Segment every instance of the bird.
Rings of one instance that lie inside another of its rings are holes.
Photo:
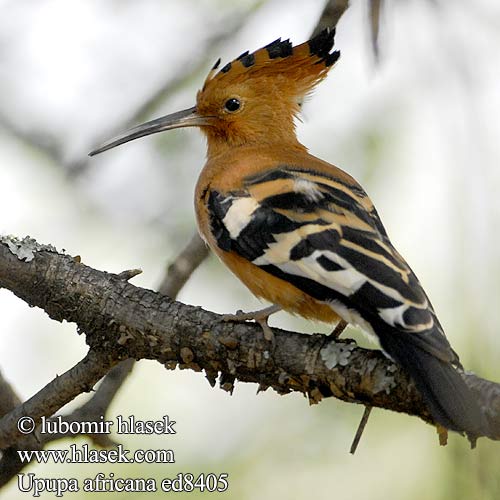
[[[298,46],[280,38],[253,52],[246,51],[220,69],[220,58],[212,68],[197,95],[195,106],[148,122],[131,129],[112,139],[90,153],[94,155],[143,136],[181,127],[199,127],[207,139],[207,159],[196,184],[194,202],[199,232],[211,249],[254,295],[271,303],[268,309],[234,318],[264,320],[279,309],[310,319],[337,325],[338,334],[347,323],[356,326],[377,339],[384,353],[404,370],[414,382],[436,424],[449,430],[475,437],[485,434],[485,420],[479,405],[460,374],[462,365],[446,337],[432,305],[415,274],[393,245],[373,203],[359,183],[345,171],[312,155],[296,136],[296,124],[303,103],[339,59],[340,52],[334,49],[335,28],[328,28]]]

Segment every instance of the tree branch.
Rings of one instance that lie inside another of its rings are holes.
[[[312,33],[312,37],[320,33],[323,29],[328,28],[335,27],[343,14],[349,6],[349,0],[328,0]]]
[[[100,417],[105,415],[110,404],[124,380],[131,371],[134,361],[129,359],[113,367],[106,375],[90,400],[68,415],[61,417],[64,422],[100,422]],[[69,437],[74,438],[79,436],[70,432],[54,434],[40,434],[39,429],[33,433],[25,435],[19,439],[15,439],[15,445],[2,450],[2,459],[0,463],[0,488],[29,464],[20,460],[17,450],[41,450],[47,443]],[[95,376],[91,373],[99,373],[101,362],[99,356],[89,352],[85,359],[66,373],[78,374],[76,366],[84,367],[83,376],[88,377],[86,384],[95,383]],[[107,434],[86,434],[96,446],[108,447],[115,444]],[[15,413],[33,417],[34,413],[29,413],[25,405],[22,405],[5,418],[16,418]],[[51,415],[46,410],[46,401],[42,401],[36,417]],[[71,397],[64,399],[59,399],[58,405],[63,406],[79,394],[70,390]],[[43,390],[47,391],[50,386],[49,397],[52,397],[53,381]],[[0,440],[6,440],[8,436],[0,434]],[[42,396],[40,392],[34,397],[37,399]],[[109,367],[106,363],[103,363],[106,371]],[[75,385],[79,386],[81,381],[77,380]],[[85,370],[86,366],[90,367],[90,371]]]
[[[42,416],[52,414],[83,392],[89,392],[98,381],[106,374],[116,361],[102,353],[91,349],[84,359],[62,375],[55,378],[34,396],[5,415],[0,420],[0,449],[7,448],[21,435],[17,428],[18,420],[24,416],[29,416],[38,422]]]
[[[280,394],[298,391],[307,395],[312,403],[320,402],[321,398],[334,396],[345,401],[384,408],[417,416],[428,422],[433,422],[419,394],[404,372],[377,351],[360,348],[351,340],[340,341],[324,335],[307,335],[275,329],[275,344],[272,348],[264,339],[260,328],[252,323],[236,324],[222,322],[219,315],[177,302],[158,293],[131,285],[117,275],[95,270],[66,255],[58,253],[50,246],[37,245],[30,239],[21,241],[4,237],[0,244],[0,286],[9,289],[32,306],[42,307],[54,320],[75,322],[85,334],[91,351],[107,363],[126,358],[157,360],[171,370],[177,367],[204,372],[212,387],[220,373],[219,383],[225,390],[232,390],[235,380],[257,383],[260,390],[270,387]],[[477,396],[492,427],[487,437],[500,440],[500,385],[466,373],[463,377]],[[21,414],[16,410],[0,419],[0,444],[5,447],[17,438],[16,417]],[[57,397],[46,392],[43,397],[38,394],[31,399],[29,408],[37,410],[41,401]],[[67,394],[60,381],[56,388],[50,384],[44,390]]]
[[[379,62],[379,42],[380,22],[381,12],[383,5],[383,0],[370,0],[369,7],[369,28],[372,47],[373,52],[376,62]]]
[[[135,363],[134,359],[127,359],[112,368],[104,377],[91,399],[68,415],[61,417],[66,422],[99,422],[101,417],[105,415],[116,394],[133,369]],[[174,299],[189,277],[209,253],[208,249],[196,232],[186,247],[169,267],[162,284],[163,293]],[[71,433],[42,434],[38,432],[24,436],[15,441],[15,446],[3,449],[0,465],[0,487],[7,483],[13,476],[21,471],[28,464],[21,461],[16,451],[42,449],[47,443],[68,437],[78,437]],[[0,377],[0,416],[4,415],[15,408],[21,402],[11,387],[4,379]],[[107,447],[115,444],[107,434],[87,434],[96,446]],[[116,275],[121,279],[128,280],[141,272],[140,270],[129,270]],[[60,406],[53,411],[55,412],[79,394],[72,391],[73,396],[66,400],[60,400]],[[95,368],[99,368],[100,361],[96,358],[86,360],[92,364],[96,364]],[[37,417],[50,415],[49,411],[45,410],[38,413]],[[23,415],[28,412],[23,405],[22,409]]]
[[[104,377],[91,399],[68,415],[61,417],[65,422],[99,422],[101,417],[105,415],[116,394],[133,369],[135,363],[134,359],[127,359],[112,368]],[[186,247],[169,267],[162,284],[163,293],[174,299],[189,277],[209,253],[208,249],[196,232]],[[41,450],[47,443],[68,437],[78,437],[70,433],[40,434],[39,429],[35,433],[26,435],[14,440],[16,445],[3,449],[0,461],[0,488],[10,480],[28,464],[20,460],[17,450]],[[15,409],[21,402],[9,384],[0,378],[0,417]],[[115,444],[107,434],[87,434],[96,446],[107,447]],[[128,280],[141,272],[139,269],[121,272],[117,277],[124,280]],[[60,409],[68,402],[78,395],[78,392],[70,391],[71,397],[59,401],[60,406],[56,408],[52,413]],[[90,369],[100,369],[100,362],[96,357],[86,361],[93,365]],[[39,417],[51,415],[47,408],[37,414],[37,422]],[[25,407],[21,406],[19,411],[24,415],[27,411]],[[10,241],[11,250],[18,248]],[[28,246],[36,244],[31,239]],[[40,392],[35,396],[43,396]]]
[[[185,284],[194,271],[203,262],[210,252],[208,247],[196,231],[193,235],[189,243],[168,267],[167,272],[158,289],[159,293],[175,298],[180,290]]]
[[[82,393],[91,391],[93,386],[103,377],[116,362],[100,353],[90,350],[86,357],[62,375],[57,377],[31,398],[27,401],[14,407],[11,411],[7,412],[0,420],[0,447],[2,454],[0,473],[0,486],[4,485],[27,464],[21,461],[17,453],[18,449],[30,450],[41,449],[49,440],[49,436],[41,436],[36,433],[24,435],[19,433],[17,426],[20,417],[30,416],[37,425],[42,416],[50,415]],[[57,439],[54,435],[50,440]]]
[[[21,401],[19,397],[7,380],[0,374],[0,417],[21,403]]]

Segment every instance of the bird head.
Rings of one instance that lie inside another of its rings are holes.
[[[176,128],[196,126],[201,128],[208,140],[209,156],[233,147],[250,144],[296,144],[295,121],[304,99],[327,74],[340,55],[339,51],[332,52],[335,30],[326,29],[310,40],[294,47],[289,40],[277,40],[252,53],[246,52],[220,69],[220,59],[208,74],[202,89],[197,92],[196,106],[151,121],[129,130],[109,141],[90,153],[97,154],[140,137]]]

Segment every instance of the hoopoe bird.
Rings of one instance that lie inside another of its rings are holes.
[[[246,52],[219,69],[219,58],[198,94],[194,107],[156,119],[132,129],[104,144],[90,154],[95,155],[142,136],[181,127],[200,127],[207,139],[207,160],[196,185],[195,208],[199,231],[214,253],[254,294],[272,304],[258,320],[280,309],[311,319],[343,326],[350,323],[377,337],[384,352],[404,369],[414,381],[436,423],[448,429],[474,436],[484,435],[484,417],[471,392],[461,377],[459,359],[446,338],[433,308],[416,276],[392,244],[371,200],[354,178],[340,169],[310,154],[296,137],[295,122],[304,98],[327,74],[339,57],[339,51],[333,51],[335,30],[327,30],[297,46],[279,39],[252,53]]]

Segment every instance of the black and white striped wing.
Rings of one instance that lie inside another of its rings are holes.
[[[456,361],[456,356],[450,348],[429,302],[415,275],[390,242],[376,212],[367,196],[361,188],[313,171],[288,168],[280,168],[247,180],[243,191],[223,195],[212,190],[209,201],[211,228],[220,248],[225,251],[233,251],[267,272],[290,283],[317,300],[328,304],[345,320],[379,336],[382,330],[412,334],[412,341],[431,354],[445,361]]]

